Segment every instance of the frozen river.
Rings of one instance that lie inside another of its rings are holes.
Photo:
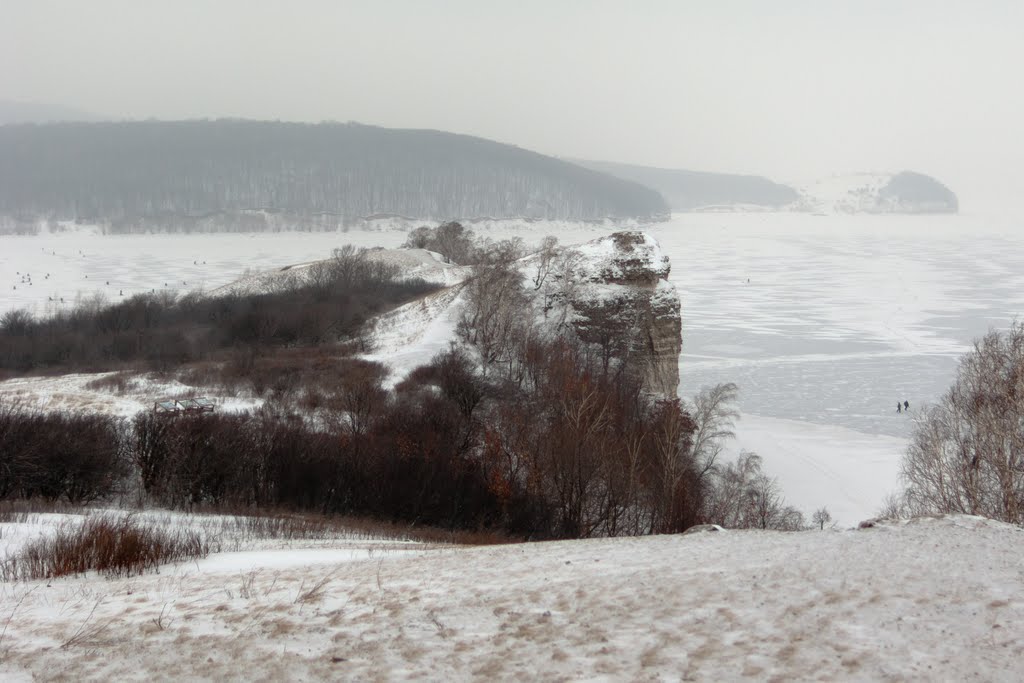
[[[846,427],[870,433],[907,436],[910,421],[896,411],[896,402],[907,400],[913,409],[938,398],[953,380],[958,359],[989,327],[1004,328],[1024,310],[1024,223],[987,221],[969,216],[814,216],[775,214],[683,217],[653,230],[673,259],[672,278],[684,298],[684,353],[681,363],[684,396],[704,384],[731,380],[741,385],[743,410],[761,415]]]

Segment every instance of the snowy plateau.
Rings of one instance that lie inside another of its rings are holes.
[[[740,531],[476,548],[339,538],[334,541],[239,544],[207,558],[127,580],[87,577],[0,585],[0,674],[5,680],[136,679],[276,680],[503,679],[582,680],[1021,680],[1024,657],[1024,531],[972,516],[923,519],[857,529],[899,485],[899,462],[916,417],[952,383],[958,359],[988,328],[1004,328],[1024,310],[1024,220],[974,215],[851,215],[832,213],[677,214],[668,222],[644,227],[670,259],[669,282],[680,294],[683,323],[678,392],[686,399],[704,386],[726,381],[739,384],[741,413],[730,452],[756,451],[790,503],[807,513],[827,505],[838,525],[833,531],[788,533]],[[87,231],[0,238],[0,312],[25,306],[40,314],[98,295],[111,299],[159,289],[215,291],[228,285],[258,288],[269,279],[326,256],[340,245],[396,248],[407,232],[385,229],[342,233],[302,233],[109,236]],[[143,409],[152,386],[125,397],[88,389],[89,375],[14,379],[0,384],[0,393],[53,409],[86,409],[128,415]],[[379,354],[400,371],[430,357],[451,336],[451,300],[440,299],[433,310],[378,324]],[[485,238],[521,237],[530,245],[553,233],[563,245],[590,242],[613,231],[609,225],[497,221],[474,227]],[[60,515],[33,515],[0,526],[0,545],[6,553],[61,523]],[[408,263],[454,285],[462,274],[420,253]],[[198,525],[190,516],[170,516],[168,524]],[[905,400],[911,411],[897,414],[893,403]],[[229,409],[253,405],[238,399]]]

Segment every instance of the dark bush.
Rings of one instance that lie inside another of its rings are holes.
[[[101,415],[53,414],[22,410],[18,405],[0,403],[0,498],[23,498],[42,497],[52,501],[62,499],[72,503],[86,503],[111,495],[126,472],[118,423],[112,419]]]
[[[319,272],[300,284],[269,293],[208,297],[162,293],[135,296],[107,307],[94,302],[38,321],[22,310],[6,314],[0,322],[0,368],[22,372],[45,368],[59,368],[65,371],[102,370],[136,362],[164,372],[185,363],[237,353],[236,349],[324,345],[355,336],[368,318],[439,288],[419,280],[399,280],[396,267],[368,259],[364,252],[347,248],[336,251],[332,259],[317,265]]]

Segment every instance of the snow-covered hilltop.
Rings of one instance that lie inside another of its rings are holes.
[[[857,213],[890,214],[956,213],[959,207],[958,198],[950,189],[934,178],[917,172],[906,171],[895,174],[883,173],[864,173],[839,175],[813,182],[801,189],[801,198],[791,205],[790,209],[817,213]]]
[[[674,397],[679,383],[678,360],[681,349],[681,305],[675,286],[668,281],[670,262],[653,236],[639,231],[621,231],[576,246],[564,247],[547,255],[540,252],[521,258],[517,265],[525,281],[533,312],[541,328],[556,333],[571,329],[582,341],[598,345],[629,344],[634,366],[642,373],[643,382],[650,390]],[[461,292],[465,278],[472,275],[471,269],[448,266],[444,271],[449,287],[380,317],[376,322],[369,342],[375,350],[371,358],[387,363],[399,375],[427,361],[457,339],[456,328],[465,300]],[[374,258],[404,259],[402,255],[423,250],[386,250],[370,254]],[[416,269],[408,274],[422,276],[426,271]]]

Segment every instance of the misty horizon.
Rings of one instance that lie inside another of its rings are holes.
[[[840,7],[800,1],[764,5],[739,1],[698,8],[657,1],[629,7],[607,2],[527,3],[483,5],[457,0],[426,6],[399,0],[383,3],[303,3],[298,10],[269,3],[135,3],[107,0],[99,3],[17,2],[7,5],[0,39],[0,99],[58,105],[117,120],[237,118],[307,122],[346,121],[391,128],[438,130],[481,137],[563,158],[595,159],[663,168],[761,175],[788,184],[845,172],[918,170],[943,180],[975,207],[1011,201],[1024,176],[1024,143],[1016,128],[1024,116],[1022,97],[1010,89],[1005,68],[1024,61],[1024,49],[1019,45],[1024,13],[1017,3],[864,3]]]

